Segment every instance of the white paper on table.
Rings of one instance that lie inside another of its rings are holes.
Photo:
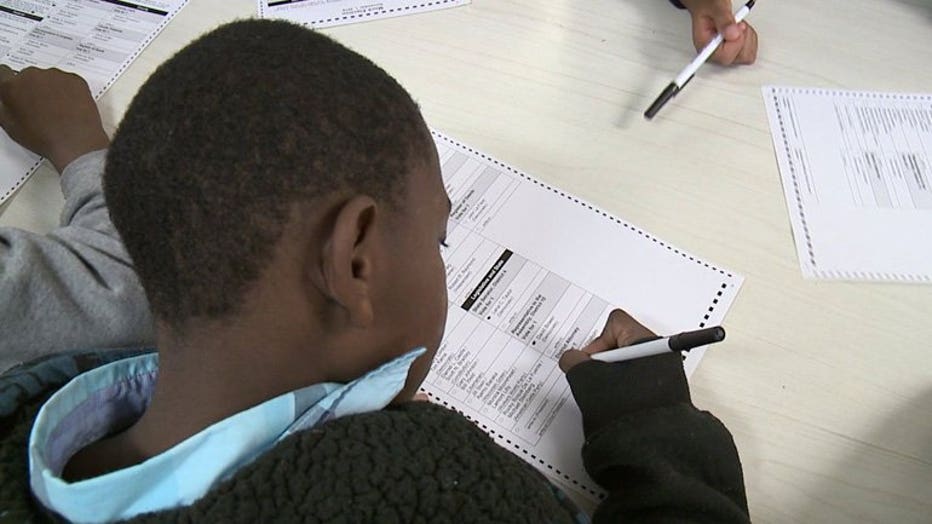
[[[799,260],[804,277],[811,278],[932,283],[932,94],[908,94],[765,86],[763,93]]]
[[[98,99],[189,0],[0,0],[0,62],[18,71],[29,66],[44,68],[54,67],[77,74],[86,80],[94,97]],[[6,200],[35,171],[42,159],[14,142],[0,130],[0,203]]]
[[[471,0],[383,0],[379,1],[367,0],[257,0],[259,17],[282,19],[316,28],[333,26],[380,19],[419,13],[469,4]]]
[[[657,333],[669,334],[721,324],[742,283],[743,277],[690,255],[603,210],[438,133],[434,132],[446,188],[453,204],[444,254],[450,303],[445,336],[423,388],[434,401],[463,413],[502,445],[543,472],[585,508],[590,510],[604,494],[585,472],[581,460],[582,433],[581,416],[556,361],[565,349],[579,347],[599,335],[611,310],[620,306]],[[683,366],[690,375],[702,357],[702,348],[690,352]]]

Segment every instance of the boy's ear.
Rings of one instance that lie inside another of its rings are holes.
[[[378,204],[370,197],[363,195],[356,195],[348,200],[338,208],[322,251],[321,270],[323,289],[329,299],[342,306],[351,325],[358,327],[368,327],[374,319],[372,277],[375,259],[378,255],[379,245],[376,232],[381,218]]]

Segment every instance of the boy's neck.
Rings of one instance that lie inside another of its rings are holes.
[[[305,336],[290,336],[281,332],[257,334],[260,330],[247,328],[244,321],[238,328],[206,329],[186,333],[184,338],[165,336],[165,331],[160,330],[159,345],[159,373],[156,387],[148,407],[138,421],[121,433],[97,442],[79,451],[69,462],[62,476],[67,480],[73,481],[100,475],[140,463],[167,450],[215,423],[279,395],[322,381],[323,376],[315,370],[314,348],[304,347]],[[279,357],[280,355],[306,355],[307,367]]]

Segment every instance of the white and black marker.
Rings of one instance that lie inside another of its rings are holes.
[[[694,348],[722,341],[725,337],[725,330],[721,327],[717,326],[655,339],[625,347],[592,354],[591,359],[607,362],[618,362],[630,360],[672,352],[688,351]]]
[[[724,41],[724,37],[720,32],[701,50],[694,60],[681,71],[678,75],[664,90],[651,105],[643,115],[648,120],[652,119],[660,109],[682,89],[692,79],[694,75]],[[744,6],[735,13],[735,23],[739,23],[744,20],[754,5],[756,0],[749,0]]]

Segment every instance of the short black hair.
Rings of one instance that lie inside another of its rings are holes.
[[[234,313],[247,289],[269,262],[294,206],[334,192],[348,190],[369,195],[381,201],[391,201],[401,192],[408,173],[430,157],[431,139],[415,101],[393,78],[369,60],[325,36],[295,24],[278,21],[249,20],[227,24],[197,39],[158,68],[135,96],[114,137],[108,153],[104,178],[105,197],[114,225],[121,236],[145,290],[154,316],[178,329],[195,317],[211,319]]]

